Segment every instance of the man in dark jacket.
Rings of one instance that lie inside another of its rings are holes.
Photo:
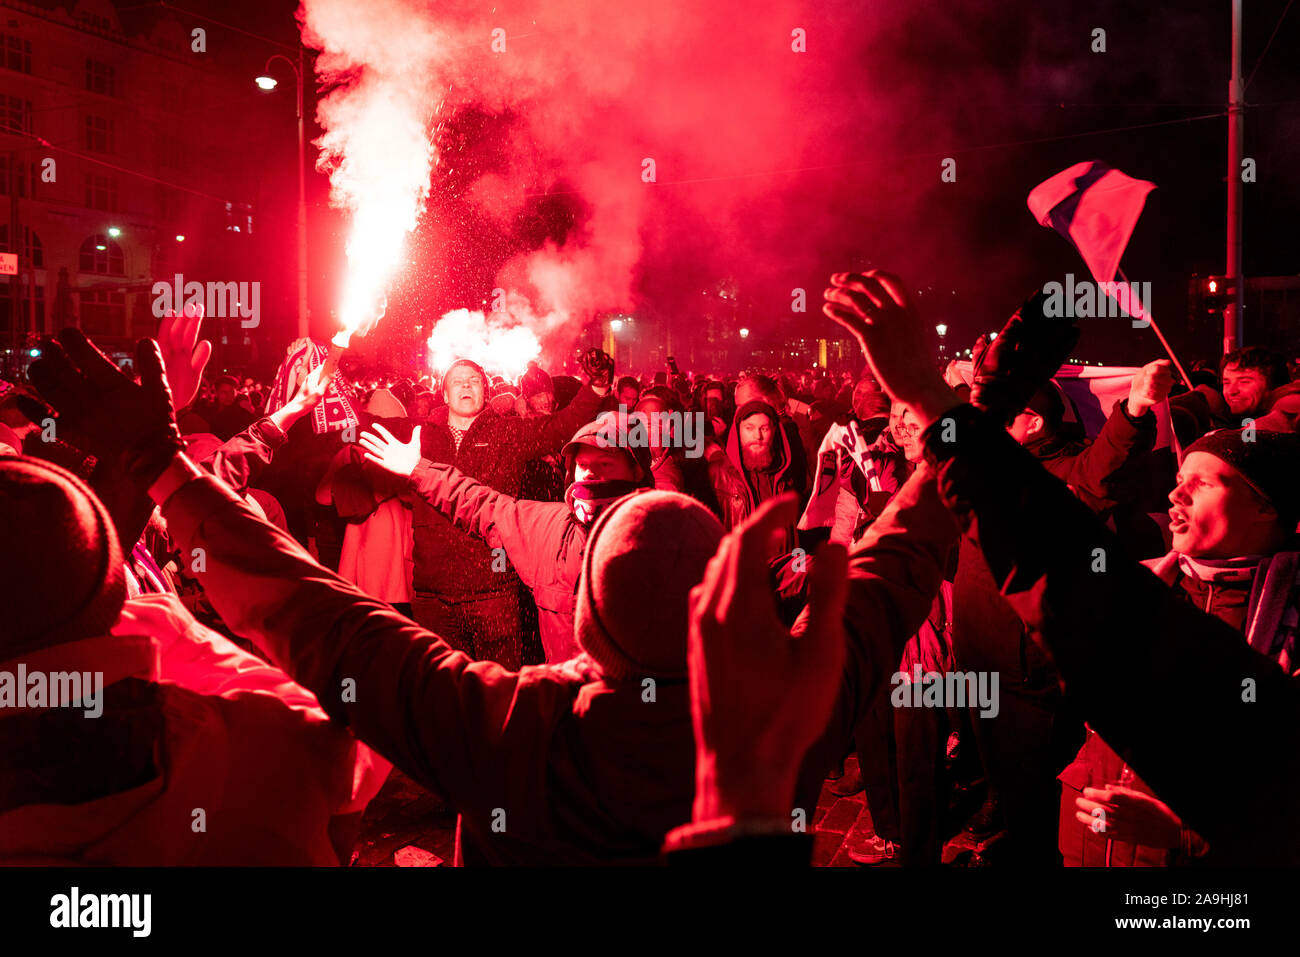
[[[1297,643],[1297,607],[1300,603],[1300,560],[1295,533],[1300,507],[1295,477],[1300,468],[1300,436],[1281,432],[1222,430],[1203,437],[1188,448],[1179,469],[1178,484],[1169,497],[1173,549],[1165,557],[1142,562],[1162,581],[1185,596],[1190,604],[1237,629],[1253,648],[1277,662],[1288,675],[1300,673]],[[1213,864],[1218,853],[1188,829],[1096,732],[1092,730],[1074,762],[1062,772],[1060,847],[1068,866],[1111,866],[1183,864],[1198,856]]]
[[[490,659],[516,669],[521,664],[520,581],[514,569],[495,560],[491,548],[482,540],[456,527],[446,516],[413,495],[413,617],[474,659]],[[486,406],[487,377],[481,367],[469,360],[458,360],[448,369],[443,381],[444,405],[422,426],[422,458],[450,465],[494,490],[517,497],[526,461],[556,451],[583,424],[593,418],[612,377],[612,360],[588,367],[588,383],[561,412],[535,418],[501,417]]]
[[[1075,497],[1002,430],[1000,417],[967,406],[935,376],[917,366],[912,356],[930,345],[907,328],[924,329],[894,276],[837,274],[824,311],[857,335],[882,386],[911,407],[924,426],[927,457],[939,466],[939,491],[1026,628],[1052,660],[1078,713],[1115,749],[1187,825],[1209,843],[1221,863],[1291,865],[1300,859],[1300,823],[1290,799],[1300,781],[1300,684],[1224,622],[1195,608],[1180,594],[1125,557],[1120,541]],[[1019,351],[1029,353],[1059,335],[1059,319],[1023,336]],[[1053,363],[1068,352],[1048,348]],[[1097,559],[1108,559],[1103,573]]]
[[[395,475],[406,478],[421,499],[463,529],[503,552],[531,593],[538,609],[541,640],[548,664],[565,661],[580,653],[574,634],[576,595],[588,530],[606,506],[637,489],[654,487],[647,447],[629,448],[627,416],[610,412],[580,429],[562,451],[566,466],[567,488],[564,503],[526,501],[497,492],[450,466],[421,459],[419,426],[409,443],[400,443],[380,425],[358,439],[368,459]]]
[[[1082,720],[1064,708],[1056,669],[1030,638],[1012,607],[1007,603],[977,549],[965,541],[960,547],[953,591],[952,648],[960,670],[999,673],[1002,705],[994,717],[982,717],[972,708],[974,737],[1007,833],[998,850],[1010,862],[1058,867],[1056,797],[1058,772],[1071,760],[1083,738]],[[1173,380],[1163,365],[1154,363],[1135,376],[1128,400],[1117,403],[1096,439],[1090,443],[1063,437],[1064,398],[1051,382],[1036,391],[1025,409],[1014,417],[1007,431],[1050,472],[1065,482],[1080,500],[1101,515],[1124,498],[1120,483],[1126,465],[1153,447],[1156,427],[1152,406],[1164,398]]]

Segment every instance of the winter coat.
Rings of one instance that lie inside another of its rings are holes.
[[[518,497],[526,461],[558,451],[583,424],[593,419],[601,399],[588,387],[583,387],[567,406],[550,416],[534,418],[501,417],[487,407],[473,420],[458,449],[448,425],[448,410],[444,405],[422,424],[421,456],[430,461],[454,466],[464,474],[510,497]],[[519,580],[513,569],[494,571],[492,549],[482,540],[457,528],[447,517],[413,495],[414,590],[453,603],[516,588]]]
[[[1300,552],[1283,552],[1270,557],[1267,565],[1284,580],[1270,582],[1266,570],[1262,582],[1258,573],[1243,581],[1209,582],[1183,572],[1174,551],[1162,558],[1141,562],[1172,589],[1181,593],[1191,605],[1243,632],[1256,622],[1272,634],[1257,636],[1256,643],[1263,652],[1293,670],[1297,589],[1296,570],[1300,565]],[[1123,779],[1128,787],[1154,795],[1152,791],[1096,732],[1089,729],[1088,737],[1075,760],[1059,776],[1063,785],[1060,825],[1060,847],[1067,866],[1159,866],[1189,862],[1178,852],[1108,840],[1103,832],[1094,832],[1075,818],[1075,799],[1085,786],[1100,788]],[[1260,617],[1269,618],[1270,608],[1276,609],[1270,622],[1259,622]],[[1282,638],[1276,651],[1272,646],[1272,637]]]
[[[0,788],[0,864],[120,865],[346,865],[350,846],[340,845],[330,835],[337,818],[359,814],[380,788],[391,766],[326,717],[315,697],[280,670],[243,651],[190,616],[174,595],[152,595],[128,600],[112,635],[60,644],[0,665],[0,671],[13,671],[21,659],[32,670],[103,671],[102,717],[86,721],[80,709],[0,710],[0,765],[6,769]]]
[[[456,527],[479,538],[491,549],[500,549],[531,592],[538,610],[540,635],[548,664],[565,661],[581,653],[574,637],[574,614],[577,587],[588,528],[575,520],[568,504],[514,499],[472,479],[453,467],[422,460],[411,476],[411,484],[423,501],[453,522]]]
[[[717,500],[722,512],[723,527],[730,531],[745,520],[761,503],[749,472],[744,467],[739,437],[739,418],[741,409],[737,411],[727,436],[725,455],[715,455],[710,462],[710,475]],[[774,464],[773,489],[775,494],[791,491],[801,492],[805,485],[802,475],[798,474],[792,463],[790,438],[785,428],[779,427],[774,430],[774,436],[779,436],[779,443],[773,442],[777,460]],[[786,552],[795,546],[796,538],[793,523],[787,533],[787,541],[779,551]],[[772,410],[772,418],[778,421],[776,413]]]
[[[1300,778],[1300,682],[1246,642],[1237,630],[1195,607],[1136,562],[1125,559],[1119,541],[1092,512],[993,421],[967,405],[949,412],[956,425],[955,442],[943,443],[931,432],[926,438],[928,452],[940,463],[940,495],[975,543],[1003,596],[1036,640],[1050,654],[1076,710],[1188,826],[1208,842],[1218,863],[1282,866],[1300,862],[1300,819],[1293,810]],[[1093,554],[1099,547],[1109,557],[1104,575],[1093,570]],[[1243,707],[1244,687],[1252,689],[1253,701]]]
[[[962,539],[954,585],[954,650],[959,668],[1000,672],[1004,683],[1014,679],[1029,695],[1039,697],[1049,704],[1059,697],[1055,673],[1049,659],[1029,638],[1015,612],[1001,594],[978,547],[967,539]],[[1155,416],[1150,414],[1136,420],[1130,418],[1119,401],[1094,442],[1087,444],[1050,438],[1024,447],[1050,474],[1064,482],[1077,497],[1095,512],[1103,512],[1123,494],[1115,485],[1125,465],[1138,455],[1150,449],[1155,439]]]

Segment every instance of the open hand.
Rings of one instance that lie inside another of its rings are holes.
[[[198,391],[204,369],[211,356],[213,344],[206,340],[200,341],[198,337],[203,317],[203,306],[195,303],[184,306],[182,316],[169,309],[160,323],[157,340],[168,382],[177,409],[183,409],[192,404]]]
[[[365,451],[365,458],[396,475],[409,477],[420,462],[421,457],[420,426],[414,428],[410,442],[403,444],[381,425],[376,423],[373,427],[374,432],[363,432],[357,441]]]
[[[1152,795],[1113,783],[1105,788],[1084,788],[1081,795],[1076,798],[1076,820],[1092,828],[1097,833],[1122,842],[1160,848],[1177,848],[1181,846],[1182,822],[1168,806]]]
[[[810,573],[809,628],[800,638],[793,638],[778,616],[768,571],[780,532],[798,517],[798,499],[791,494],[765,502],[755,514],[724,538],[699,585],[692,589],[689,646],[691,694],[697,753],[696,819],[790,816],[797,772],[810,747],[824,731],[841,683],[846,651],[842,619],[847,588],[846,551],[842,546],[827,544],[817,554]]]

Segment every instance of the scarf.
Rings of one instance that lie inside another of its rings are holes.
[[[324,362],[329,350],[305,337],[290,343],[267,398],[264,414],[268,415],[280,409],[290,401],[301,383],[309,374]],[[313,431],[318,434],[358,427],[360,421],[353,404],[355,400],[351,386],[341,372],[336,373],[323,398],[312,412]]]

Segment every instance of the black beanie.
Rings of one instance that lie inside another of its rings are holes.
[[[122,553],[109,512],[88,486],[69,471],[39,458],[0,455],[0,553],[6,556],[7,573],[0,578],[0,598],[4,619],[0,632],[0,661],[44,647],[107,633],[116,622],[127,595]]]
[[[1207,434],[1186,448],[1185,454],[1204,452],[1215,456],[1234,468],[1253,488],[1277,510],[1280,520],[1288,530],[1294,530],[1300,519],[1300,434],[1252,429],[1222,430]]]

